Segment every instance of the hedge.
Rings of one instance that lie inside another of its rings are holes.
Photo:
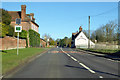
[[[29,31],[29,38],[30,46],[33,47],[39,47],[40,45],[40,34],[35,31],[31,29]]]

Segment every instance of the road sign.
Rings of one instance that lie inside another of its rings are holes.
[[[21,32],[22,30],[22,26],[15,26],[15,32]]]
[[[20,18],[16,18],[16,24],[19,24],[17,25],[21,24],[21,19]]]

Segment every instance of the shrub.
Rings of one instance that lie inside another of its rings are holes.
[[[14,33],[15,35],[14,28],[15,27],[10,26],[12,25],[9,25],[8,32],[7,36],[13,36],[11,37],[15,36]]]
[[[31,29],[29,31],[29,38],[30,46],[33,47],[39,47],[40,45],[40,34],[35,31]]]
[[[2,9],[2,23],[7,24],[5,25],[9,25],[11,22],[11,17],[8,12],[9,11],[5,11],[7,10]]]
[[[27,39],[27,31],[23,30],[21,30],[23,31],[19,33],[19,37],[23,39]]]
[[[8,33],[9,26],[2,23],[0,23],[0,37],[5,37],[7,35],[5,34],[9,34]]]

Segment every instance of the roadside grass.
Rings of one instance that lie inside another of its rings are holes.
[[[15,49],[10,50],[6,50],[2,51],[2,70],[3,74],[4,74],[9,71],[13,69],[17,66],[23,63],[28,59],[36,55],[41,53],[42,52],[46,50],[46,48],[26,48],[22,49],[19,49],[19,54],[17,57],[17,50]]]
[[[79,48],[79,49],[87,51],[96,52],[105,54],[108,53],[106,54],[111,54],[120,52],[120,49],[113,49],[115,50],[111,49],[94,49],[90,48],[90,49]]]

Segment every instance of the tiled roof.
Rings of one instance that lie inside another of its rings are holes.
[[[17,18],[21,18],[21,11],[8,11],[8,12],[11,16],[13,21],[14,20]]]
[[[80,33],[82,32],[80,30],[79,32],[73,33],[72,34],[72,40],[74,40],[79,34]]]
[[[16,18],[21,18],[21,11],[8,11],[8,12],[11,16],[12,17],[12,21],[15,21]],[[26,17],[30,14],[26,14],[25,20],[23,21],[29,21],[32,20],[28,17]]]
[[[40,38],[42,40],[46,42],[44,39]]]
[[[18,18],[21,18],[21,11],[8,11],[8,12],[11,16],[12,17],[12,21],[15,21],[17,17]],[[32,22],[39,27],[39,25],[33,21],[34,20],[36,19],[34,17],[33,19],[32,21],[30,18],[31,17],[27,17],[31,14],[26,14],[25,20],[22,21],[28,22],[26,21],[31,21]]]

